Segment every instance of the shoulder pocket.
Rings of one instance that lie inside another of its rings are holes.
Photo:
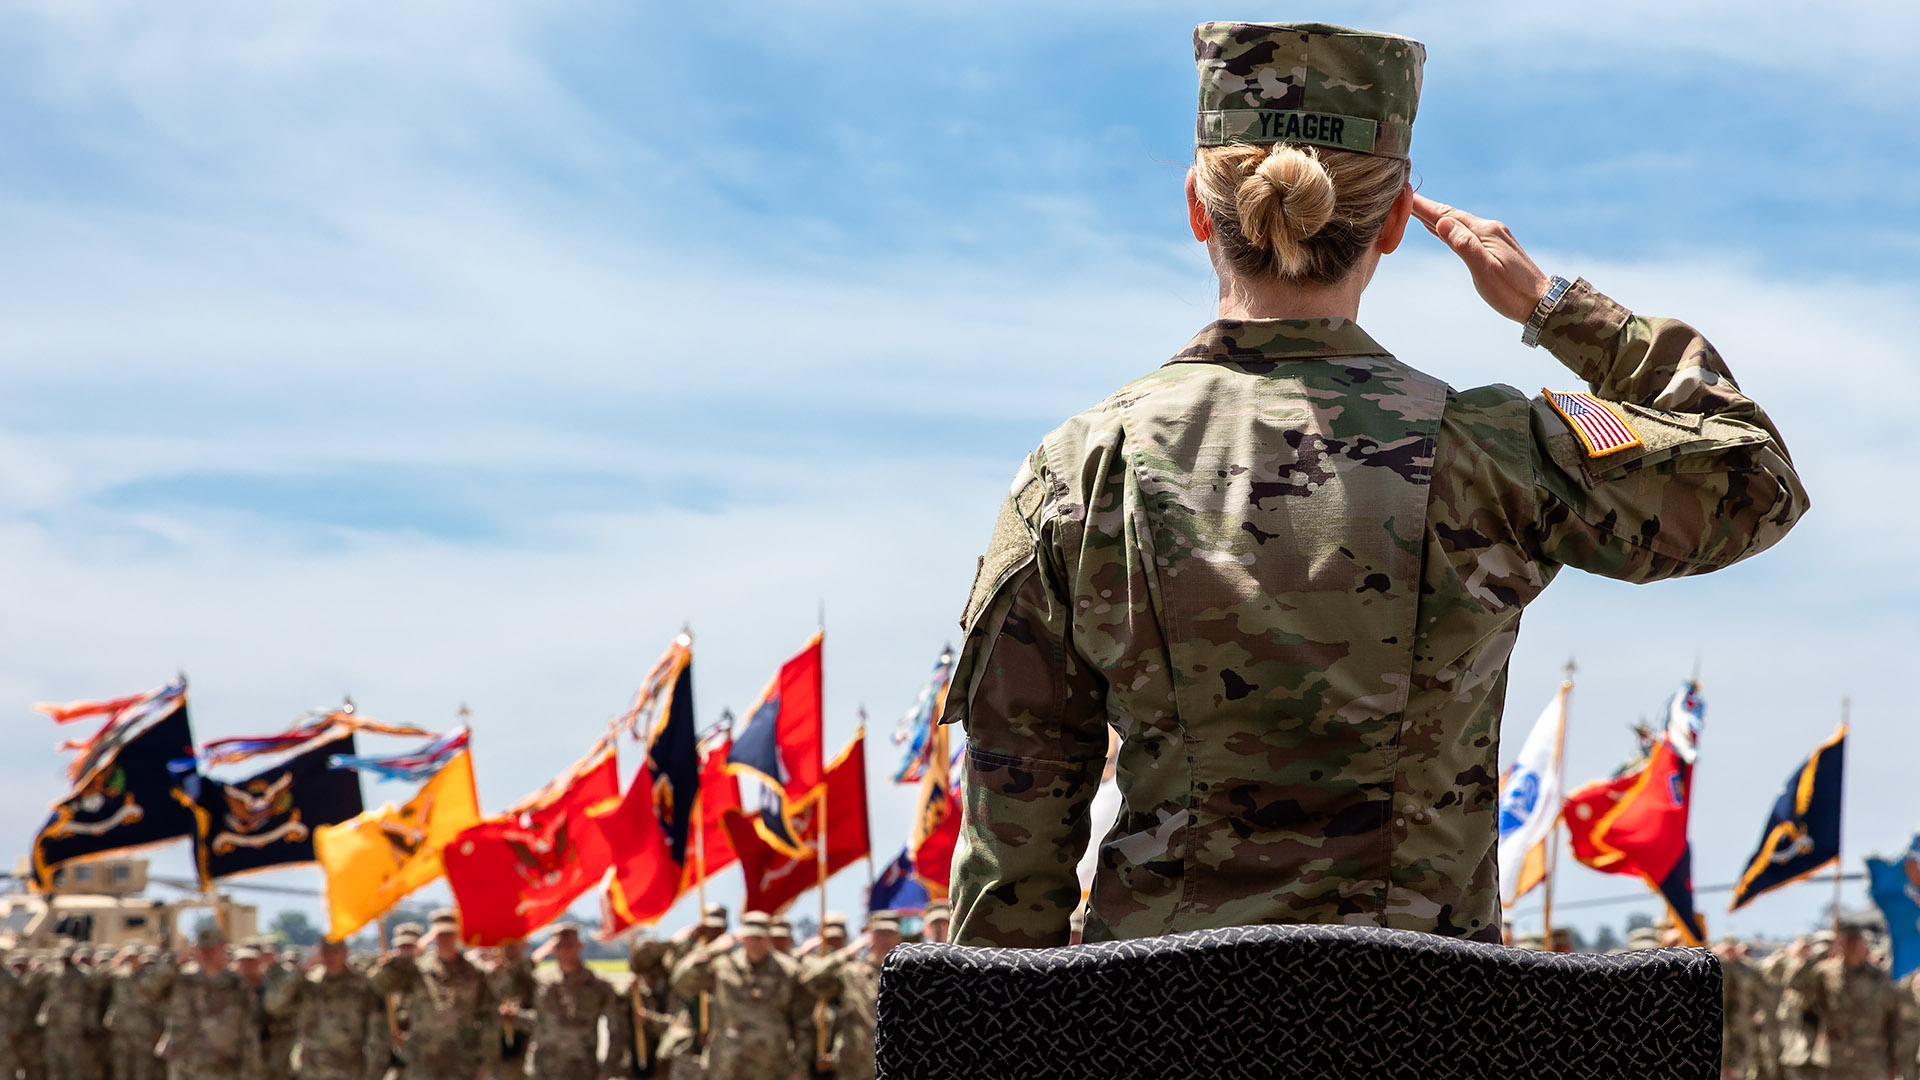
[[[1638,440],[1638,445],[1603,455],[1591,456],[1564,416],[1538,397],[1532,403],[1536,431],[1553,462],[1570,476],[1582,477],[1589,486],[1704,452],[1767,441],[1765,433],[1748,425],[1695,413],[1679,413],[1628,403],[1614,403],[1616,412]],[[1685,470],[1684,461],[1675,468]]]

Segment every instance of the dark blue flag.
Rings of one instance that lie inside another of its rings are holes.
[[[179,795],[184,777],[168,768],[170,761],[193,753],[193,740],[185,697],[180,696],[175,707],[93,762],[69,795],[59,802],[33,841],[32,854],[35,876],[41,889],[51,888],[54,871],[67,862],[196,835],[195,817]]]
[[[869,912],[889,911],[896,913],[913,913],[923,911],[930,902],[930,894],[916,871],[911,850],[903,850],[876,879],[870,891],[868,906]]]
[[[1839,858],[1843,784],[1844,744],[1847,728],[1843,723],[1833,737],[1813,752],[1788,778],[1784,789],[1775,802],[1759,844],[1733,894],[1729,910],[1737,910],[1765,891],[1802,879]]]
[[[198,821],[198,860],[203,883],[241,873],[285,865],[315,862],[313,832],[316,827],[349,821],[364,810],[358,773],[350,768],[334,768],[330,760],[334,755],[355,756],[354,734],[318,740],[280,764],[235,783],[201,778],[198,800],[191,804]]]
[[[694,805],[700,786],[699,734],[696,728],[692,687],[691,659],[690,655],[675,677],[663,720],[652,734],[648,754],[648,764],[654,787],[655,814],[667,838],[672,859],[678,864],[685,866]]]
[[[1866,861],[1870,882],[1870,893],[1885,918],[1891,949],[1891,977],[1896,983],[1920,967],[1920,837],[1916,837],[1904,855],[1892,860],[1870,856]]]

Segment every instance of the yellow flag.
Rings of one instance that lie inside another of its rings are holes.
[[[397,809],[390,803],[337,825],[319,827],[313,834],[317,860],[326,873],[330,940],[342,940],[389,910],[409,893],[443,876],[442,850],[455,835],[480,821],[470,753],[464,751],[448,761],[405,805]]]

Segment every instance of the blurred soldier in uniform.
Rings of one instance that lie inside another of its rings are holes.
[[[249,943],[233,951],[233,961],[236,972],[255,996],[257,1012],[261,1022],[262,1070],[263,1080],[288,1080],[292,1075],[291,1057],[295,1036],[294,1020],[290,1014],[275,1016],[266,1009],[266,998],[273,984],[289,978],[258,945]]]
[[[809,1072],[814,1056],[814,1032],[809,1021],[813,999],[800,988],[797,961],[772,951],[767,914],[752,911],[741,917],[738,951],[729,936],[698,946],[676,966],[673,976],[674,991],[686,997],[709,993],[711,1034],[702,1062],[707,1080],[759,1080]]]
[[[640,932],[630,942],[629,967],[633,977],[624,996],[624,1007],[630,1019],[629,1028],[634,1040],[633,1053],[636,1076],[665,1078],[667,1070],[661,1066],[659,1046],[673,1023],[677,1003],[671,988],[671,968],[666,964],[671,944]]]
[[[541,1080],[592,1080],[600,1076],[625,1076],[630,1074],[631,1019],[627,1016],[621,998],[606,981],[583,965],[579,926],[563,922],[555,927],[549,945],[557,970],[555,977],[540,979],[532,1012],[523,1016],[532,1026],[532,1044],[528,1054],[528,1074]],[[609,1025],[604,1056],[600,1051],[600,1021],[604,1019]]]
[[[1733,937],[1725,937],[1713,950],[1720,960],[1722,969],[1723,1009],[1722,1074],[1732,1080],[1753,1080],[1757,1071],[1756,1052],[1756,1035],[1752,1020],[1756,1002],[1761,995],[1758,987],[1763,978],[1746,960],[1744,947]]]
[[[294,1032],[290,1058],[292,1074],[300,1080],[378,1080],[389,1068],[391,1043],[385,1003],[366,977],[348,966],[348,949],[344,942],[322,942],[313,958],[311,970],[274,975],[264,1003],[268,1016],[287,1022]]]
[[[810,960],[801,966],[804,987],[832,1008],[833,1026],[827,1053],[818,1057],[814,1073],[842,1080],[872,1080],[875,1073],[875,1032],[877,1021],[877,995],[880,966],[886,955],[902,941],[897,918],[889,915],[875,915],[869,922],[866,940]]]
[[[1810,1046],[1785,1060],[1787,1067],[1832,1080],[1877,1080],[1906,1075],[1912,1053],[1907,1048],[1897,995],[1887,973],[1871,962],[1863,927],[1851,922],[1841,924],[1829,955],[1798,968],[1791,976],[1789,988],[1800,995],[1815,1033]]]
[[[23,1080],[46,1080],[44,1030],[37,1021],[51,973],[35,953],[23,952],[17,954],[16,973],[20,980],[18,1007],[9,1019],[15,1055]]]
[[[489,1074],[498,1080],[525,1075],[530,1033],[518,1014],[532,1010],[536,989],[534,966],[526,954],[525,942],[517,939],[502,943],[498,948],[495,962],[487,973],[490,988],[498,1004],[502,1019],[501,1057],[488,1067]]]
[[[14,1033],[20,1025],[16,1018],[26,1007],[27,989],[16,961],[23,954],[16,948],[12,948],[0,965],[0,1077],[12,1080],[17,1076],[20,1066]]]
[[[230,967],[225,942],[218,928],[204,927],[197,933],[194,952],[195,966],[180,971],[171,981],[163,1035],[169,1080],[226,1080],[237,1076],[247,1080],[263,1080],[262,1025],[255,994]]]
[[[924,940],[931,943],[945,943],[948,939],[948,934],[951,918],[951,906],[946,900],[935,900],[927,905],[923,916]]]
[[[463,955],[459,942],[457,916],[451,909],[440,909],[431,918],[426,955],[414,957],[397,952],[381,961],[370,977],[377,994],[395,996],[407,1025],[400,1049],[406,1080],[472,1080],[481,1068],[499,1057],[499,1014],[485,975]]]
[[[1706,339],[1685,323],[1634,314],[1587,283],[1548,277],[1502,225],[1414,194],[1408,157],[1425,49],[1411,39],[1314,24],[1205,24],[1194,35],[1200,82],[1199,146],[1187,183],[1188,222],[1219,273],[1219,316],[1161,366],[1053,431],[1017,470],[963,613],[966,636],[942,719],[966,724],[963,831],[952,865],[953,940],[962,945],[1055,946],[1065,943],[1111,723],[1121,739],[1115,772],[1124,804],[1098,851],[1085,938],[1093,942],[1266,922],[1368,924],[1499,943],[1496,857],[1499,750],[1507,665],[1522,612],[1566,566],[1638,583],[1717,570],[1775,544],[1808,504],[1775,428]],[[1356,324],[1362,291],[1415,216],[1461,259],[1481,297],[1566,367],[1558,376],[1581,390],[1529,397],[1506,385],[1460,391],[1394,357]]]
[[[1801,971],[1825,955],[1826,944],[1831,936],[1826,930],[1809,939],[1804,936],[1777,953],[1766,972],[1776,987],[1776,1005],[1772,1028],[1777,1056],[1773,1064],[1777,1074],[1785,1080],[1806,1080],[1817,1075],[1817,1070],[1808,1067],[1816,1033],[1805,995],[1796,981]]]
[[[791,956],[794,950],[794,940],[791,922],[784,916],[775,916],[770,923],[770,937],[774,951]]]
[[[109,1035],[112,1080],[157,1080],[160,1071],[153,1051],[161,1033],[162,1017],[146,987],[156,953],[131,946],[122,952],[122,961],[114,975],[105,1024]]]
[[[702,1055],[710,1026],[707,1020],[707,1003],[704,995],[676,995],[678,1006],[672,1022],[657,1048],[659,1059],[656,1071],[663,1065],[672,1080],[699,1080],[703,1076]],[[711,901],[705,907],[698,923],[675,934],[669,942],[663,962],[668,972],[669,989],[672,987],[672,973],[681,961],[702,945],[713,943],[726,934],[728,927],[728,910],[724,905]]]
[[[88,972],[82,967],[79,947],[69,942],[58,949],[58,966],[47,980],[36,1022],[46,1035],[48,1080],[97,1080],[93,1067],[95,1024],[90,1014],[94,1006],[95,990]]]

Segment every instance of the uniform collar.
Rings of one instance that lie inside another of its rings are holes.
[[[1178,363],[1327,358],[1357,356],[1380,356],[1391,355],[1353,321],[1338,317],[1313,319],[1218,320],[1205,327],[1167,363]]]

